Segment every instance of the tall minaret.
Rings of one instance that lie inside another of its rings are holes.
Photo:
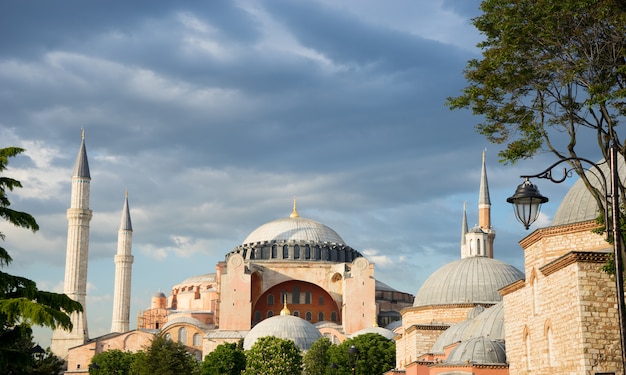
[[[68,349],[75,346],[84,344],[88,338],[88,334],[86,314],[86,298],[89,234],[89,223],[92,217],[92,212],[89,208],[90,188],[90,174],[85,144],[84,129],[82,135],[82,140],[73,172],[70,208],[67,211],[68,228],[64,288],[64,293],[74,300],[80,302],[83,307],[83,313],[75,313],[71,314],[72,330],[68,331],[57,329],[53,332],[51,347],[53,353],[63,359],[67,359]]]
[[[469,256],[469,250],[467,244],[467,240],[468,226],[467,221],[466,206],[466,202],[464,202],[463,209],[462,229],[461,240],[461,254],[462,258]]]
[[[132,246],[132,227],[128,203],[128,192],[126,191],[120,226],[118,232],[117,254],[114,259],[115,265],[115,273],[112,322],[111,332],[125,332],[129,331],[130,300],[131,294],[131,283],[132,265],[135,257],[131,254]]]
[[[488,185],[485,158],[486,154],[486,150],[483,150],[482,157],[482,165],[480,185],[478,205],[479,213],[479,220],[478,225],[484,232],[488,234],[487,255],[488,257],[493,258],[493,245],[495,237],[495,231],[491,225],[491,205]]]

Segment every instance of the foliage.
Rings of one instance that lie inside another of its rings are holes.
[[[34,282],[26,278],[13,275],[0,271],[0,373],[4,373],[9,363],[13,366],[19,366],[28,364],[31,356],[32,341],[30,325],[39,325],[48,327],[53,329],[59,327],[71,329],[72,325],[69,314],[73,312],[82,311],[82,306],[65,295],[39,290]],[[37,231],[39,227],[34,217],[27,213],[14,210],[10,207],[10,201],[7,196],[7,192],[22,187],[21,182],[12,178],[0,174],[0,216],[15,226]],[[0,149],[0,172],[5,172],[9,159],[23,152],[23,148],[9,147]],[[0,247],[0,268],[8,267],[12,260],[9,254],[4,248]],[[5,235],[0,231],[0,239],[4,239]]]
[[[622,159],[626,156],[626,150],[618,133],[618,125],[626,113],[626,8],[621,0],[484,0],[480,6],[484,13],[473,20],[473,24],[486,38],[479,46],[482,50],[482,59],[470,60],[465,71],[468,84],[461,96],[447,99],[451,109],[470,108],[484,119],[476,128],[492,142],[507,145],[499,155],[504,163],[527,159],[544,150],[550,151],[559,159],[578,157],[576,147],[578,140],[587,139],[595,141],[604,158],[608,158],[609,145],[614,142]],[[599,207],[603,207],[603,192],[593,188],[583,174],[583,164],[571,162],[572,166],[596,199]],[[624,185],[620,187],[621,198],[624,202]]]
[[[347,375],[351,374],[351,360],[354,361],[354,358],[349,358],[348,350],[353,344],[359,351],[358,358],[355,369],[357,374],[367,375],[372,374],[381,374],[395,367],[396,354],[395,351],[395,342],[375,333],[367,333],[346,340],[339,345],[334,345],[329,348],[329,363],[335,363],[337,366],[337,375]]]
[[[206,356],[201,366],[200,375],[239,375],[246,368],[246,357],[241,344],[231,343],[225,343],[218,346],[210,353]]]
[[[327,373],[330,364],[328,356],[328,349],[333,345],[327,337],[322,337],[311,345],[311,347],[304,356],[303,362],[305,375],[323,375]]]
[[[116,349],[114,350],[108,350],[97,354],[92,358],[89,373],[93,375],[127,375],[131,374],[130,370],[135,358],[134,354],[130,352],[125,352]]]
[[[300,374],[302,371],[302,356],[299,350],[293,341],[270,336],[259,338],[252,347],[251,349],[246,352],[246,368],[243,374],[248,375],[289,375]]]
[[[187,374],[192,375],[199,374],[199,365],[195,358],[188,352],[183,344],[166,339],[162,336],[156,336],[148,347],[143,351],[137,352],[131,367],[131,374],[136,375],[170,375]]]

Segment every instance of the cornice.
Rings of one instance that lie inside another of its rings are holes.
[[[538,269],[545,276],[552,274],[574,263],[606,263],[610,256],[610,252],[589,251],[585,252],[579,251],[572,251],[556,259],[542,267]]]
[[[567,224],[556,226],[552,226],[538,229],[519,241],[520,246],[525,249],[537,242],[545,237],[579,232],[584,231],[590,231],[601,226],[594,220],[585,221],[571,224]]]
[[[525,286],[525,279],[521,279],[519,280],[514,282],[504,287],[499,290],[500,295],[503,296],[511,293],[521,289]]]

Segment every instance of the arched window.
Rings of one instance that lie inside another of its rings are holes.
[[[308,260],[311,258],[311,250],[309,245],[306,245],[305,250],[305,259]]]
[[[321,252],[320,247],[316,245],[314,249],[314,259],[321,259]]]
[[[306,291],[305,294],[305,304],[311,304],[311,293],[310,291]]]
[[[331,320],[332,322],[336,322],[337,320],[337,314],[334,310],[332,313],[331,311]]]
[[[271,257],[272,259],[276,259],[277,257],[277,246],[275,245],[273,245],[271,249]]]
[[[545,331],[547,344],[547,362],[548,366],[554,366],[556,365],[555,360],[553,341],[553,335],[552,330],[551,323],[552,322],[548,321],[546,323],[546,327]]]
[[[319,305],[324,305],[324,298],[325,297],[321,296],[319,298]]]
[[[274,298],[273,294],[269,294],[267,297],[267,304],[270,305],[274,305]]]
[[[293,311],[292,315],[296,317],[299,317],[300,315],[299,311],[295,310],[297,311]]]
[[[308,321],[311,321],[312,319],[312,313],[309,311],[307,311],[305,315],[305,319]]]
[[[319,312],[318,315],[318,321],[324,321],[324,314],[323,312]]]
[[[476,254],[474,255],[480,255],[482,250],[481,247],[481,243],[480,239],[477,239],[476,242]]]
[[[193,336],[193,346],[201,346],[202,344],[202,339],[200,334],[199,333],[195,333]]]
[[[179,342],[186,345],[187,343],[187,332],[186,328],[183,327],[179,329],[178,334],[178,342]]]
[[[285,245],[283,247],[283,253],[282,257],[283,259],[287,259],[289,258],[289,254],[288,247],[289,246]]]
[[[294,259],[300,259],[300,249],[299,245],[295,245],[294,248]]]
[[[532,299],[533,314],[539,314],[539,302],[538,283],[538,279],[536,275],[534,269],[531,277]]]
[[[274,312],[271,310],[270,309],[267,313],[267,318],[273,317],[274,316]]]
[[[164,340],[171,341],[171,335],[170,333],[166,333],[164,337],[166,339]]]

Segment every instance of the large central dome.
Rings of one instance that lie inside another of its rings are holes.
[[[316,243],[323,243],[325,242],[339,244],[344,244],[343,239],[332,229],[327,226],[316,221],[291,215],[292,217],[283,218],[272,221],[262,225],[249,234],[241,245],[266,241],[270,242],[295,240]]]

